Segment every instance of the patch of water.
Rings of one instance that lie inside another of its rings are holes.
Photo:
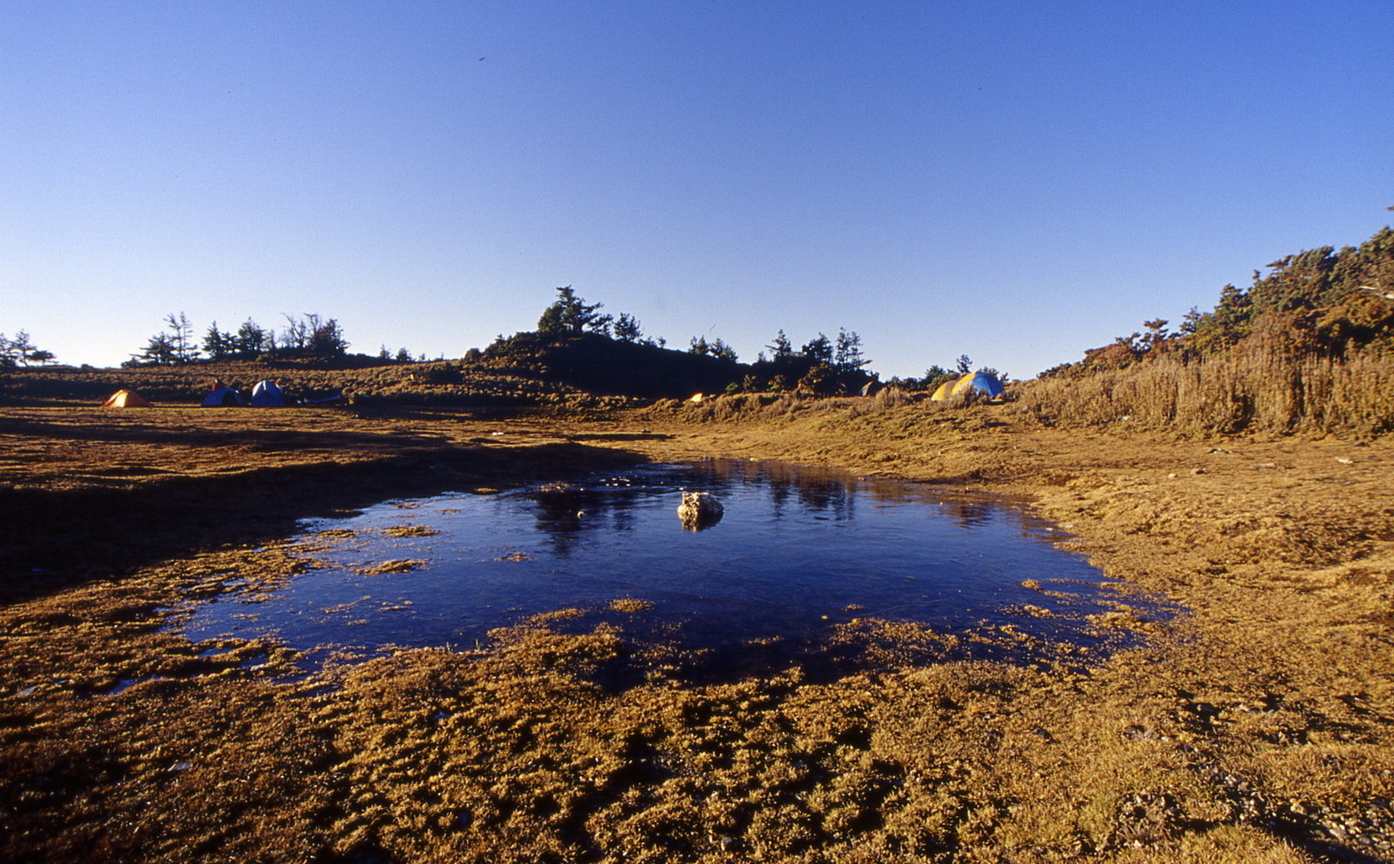
[[[1165,615],[1162,605],[1117,592],[1084,558],[1055,544],[1069,535],[1006,499],[955,492],[922,484],[862,478],[832,471],[741,460],[708,460],[689,465],[652,466],[618,475],[489,495],[457,494],[377,505],[352,518],[310,521],[303,535],[325,567],[300,574],[276,592],[225,596],[202,605],[181,628],[192,638],[272,636],[306,652],[333,646],[367,654],[389,646],[477,647],[490,630],[561,609],[588,610],[583,630],[608,617],[639,636],[671,639],[684,648],[723,650],[758,644],[780,644],[785,651],[809,651],[854,618],[908,621],[957,635],[1004,628],[1020,637],[1089,646],[1107,642],[1088,617],[1124,608],[1143,618]],[[724,516],[704,531],[684,530],[676,511],[683,489],[708,491],[724,505]]]

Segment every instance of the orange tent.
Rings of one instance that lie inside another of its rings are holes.
[[[121,389],[111,396],[102,404],[101,408],[116,408],[153,407],[151,402],[133,391],[126,389]]]

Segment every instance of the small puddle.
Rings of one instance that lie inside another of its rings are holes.
[[[1155,620],[1175,610],[1106,579],[1081,556],[1054,545],[1069,536],[1007,499],[783,464],[721,459],[686,465],[660,465],[569,484],[552,484],[493,495],[457,494],[377,505],[353,517],[310,521],[302,538],[323,565],[268,593],[227,595],[201,605],[180,628],[191,638],[272,636],[315,657],[333,647],[371,654],[388,646],[474,648],[487,644],[488,631],[546,614],[552,627],[586,632],[601,621],[615,622],[635,641],[659,640],[716,655],[762,655],[773,665],[820,649],[836,631],[869,619],[916,623],[953,639],[954,655],[1029,660],[1048,646],[1081,656],[1137,641],[1135,631],[1095,626],[1101,614]],[[723,516],[704,530],[685,530],[676,512],[684,489],[708,491],[723,504]]]

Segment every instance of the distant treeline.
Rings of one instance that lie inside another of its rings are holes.
[[[720,338],[692,337],[686,353],[725,364],[701,367],[651,353],[621,352],[603,360],[604,343],[592,342],[584,352],[587,358],[583,363],[574,357],[564,363],[555,351],[547,353],[545,370],[536,370],[538,374],[554,375],[595,392],[644,392],[686,390],[694,392],[801,392],[818,395],[859,392],[868,384],[879,380],[879,375],[869,370],[860,334],[840,327],[835,338],[821,332],[798,348],[781,328],[751,363],[741,364],[735,350]],[[601,313],[602,303],[589,303],[568,286],[557,288],[557,298],[541,315],[536,332],[501,337],[480,356],[493,359],[538,357],[541,347],[585,335],[651,349],[664,349],[667,340],[645,336],[639,321],[625,312],[615,316]],[[943,381],[971,370],[971,361],[965,354],[956,361],[954,369],[931,365],[923,378],[893,378],[886,384],[906,390],[931,390]],[[649,368],[630,368],[618,357],[627,356],[635,364],[642,353]],[[1005,381],[1007,376],[993,369],[984,369]],[[664,377],[678,383],[663,385]]]
[[[4,333],[0,333],[0,368],[11,368],[35,365],[44,366],[52,363],[57,359],[52,352],[41,349],[34,345],[29,334],[24,330],[19,330],[13,338],[7,338]]]
[[[735,349],[720,338],[691,337],[685,350],[669,350],[665,338],[648,336],[634,315],[601,313],[602,304],[589,302],[566,285],[542,312],[536,330],[499,338],[485,350],[471,349],[462,357],[465,364],[478,361],[515,366],[541,378],[553,377],[598,392],[632,395],[685,392],[801,392],[819,395],[858,392],[880,377],[870,369],[860,333],[840,327],[833,338],[821,332],[798,347],[781,328],[751,363],[741,363]],[[264,327],[250,317],[234,330],[223,330],[215,320],[200,336],[184,312],[166,315],[162,327],[122,366],[172,366],[223,361],[340,360],[347,357],[350,345],[337,319],[319,314],[286,315],[284,328]],[[0,334],[0,368],[53,363],[53,353],[36,348],[24,330],[10,340]],[[929,366],[923,378],[894,378],[886,383],[904,390],[927,390],[972,368],[966,354],[951,367]],[[355,360],[395,363],[425,361],[404,347],[393,353],[383,346],[374,358],[353,354]],[[987,368],[1003,380],[1003,373]]]
[[[349,345],[336,319],[309,313],[301,317],[286,316],[287,326],[278,333],[271,328],[264,328],[249,318],[235,331],[222,331],[214,321],[200,341],[195,335],[194,327],[181,311],[165,317],[165,329],[151,336],[143,349],[126,361],[125,366],[160,365],[180,365],[198,361],[247,360],[278,358],[333,358],[346,356]]]
[[[696,392],[804,391],[823,395],[857,390],[877,377],[864,369],[870,362],[863,354],[861,336],[842,328],[834,340],[821,333],[797,350],[782,330],[753,363],[741,364],[735,350],[720,338],[692,337],[686,351],[666,349],[666,339],[646,336],[638,319],[624,312],[616,316],[599,312],[604,304],[587,302],[570,286],[558,287],[556,300],[541,313],[536,330],[499,338],[484,351],[467,354],[465,359],[513,369],[525,374],[561,381],[596,393],[653,396],[689,395]]]

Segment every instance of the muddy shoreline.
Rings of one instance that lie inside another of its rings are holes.
[[[951,411],[914,404],[871,413],[836,405],[795,415],[697,423],[674,409],[584,422],[484,419],[450,411],[104,412],[82,409],[0,410],[4,599],[0,615],[0,851],[6,860],[529,861],[1258,861],[1385,860],[1394,855],[1394,686],[1394,448],[1387,441],[1208,439],[1045,428],[1001,405]],[[784,460],[1025,496],[1107,572],[1191,608],[1191,615],[1148,631],[1149,643],[1087,671],[974,662],[898,666],[896,648],[915,636],[868,624],[847,637],[861,651],[885,651],[883,671],[812,682],[798,668],[739,682],[700,685],[663,678],[663,657],[641,657],[612,626],[566,636],[541,623],[506,631],[484,652],[414,651],[332,669],[313,681],[287,682],[290,655],[275,644],[192,644],[162,628],[182,604],[226,590],[229,581],[287,579],[312,562],[280,541],[295,520],[411,494],[497,488],[652,460],[716,455]],[[646,678],[617,674],[643,660]]]

